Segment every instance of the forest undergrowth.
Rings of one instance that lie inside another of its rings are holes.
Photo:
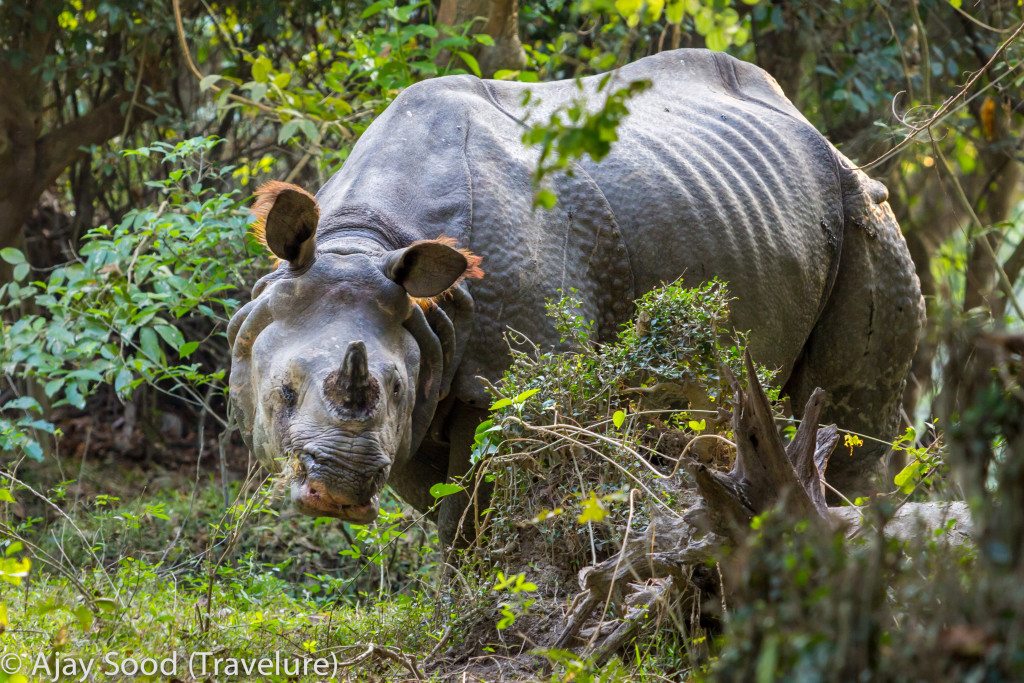
[[[464,481],[434,487],[437,500],[464,490],[494,492],[479,508],[474,542],[467,548],[443,553],[432,524],[390,498],[375,525],[361,526],[299,516],[280,501],[273,483],[238,456],[230,469],[60,457],[25,480],[11,467],[0,500],[0,520],[5,537],[0,641],[8,653],[24,653],[15,681],[91,661],[100,679],[135,672],[160,681],[172,665],[183,680],[198,666],[220,666],[213,677],[228,680],[247,662],[274,655],[311,668],[321,661],[343,680],[535,679],[540,680],[846,680],[867,676],[874,680],[1015,680],[1024,670],[1024,598],[1020,544],[1011,540],[1016,517],[999,513],[1005,490],[1018,484],[1009,439],[983,487],[994,495],[973,498],[977,541],[965,543],[954,519],[899,540],[880,531],[907,501],[958,499],[971,490],[956,482],[957,462],[941,439],[922,442],[911,428],[892,446],[908,460],[886,493],[849,502],[863,518],[857,533],[816,524],[781,505],[756,516],[738,541],[665,575],[643,576],[623,563],[628,542],[649,537],[662,519],[682,520],[704,535],[691,464],[726,472],[735,460],[731,416],[738,396],[729,378],[743,374],[744,339],[726,325],[730,296],[724,283],[714,281],[692,290],[676,283],[644,295],[616,341],[597,345],[570,292],[548,308],[565,348],[547,351],[510,332],[514,363],[493,392],[492,418],[479,427],[474,447],[475,468]],[[566,631],[588,572],[603,563],[622,570],[572,634]],[[783,439],[793,439],[797,423],[777,389],[767,394]],[[870,435],[844,434],[833,457],[852,457]],[[772,372],[758,367],[758,381],[770,387]],[[308,667],[299,677],[317,681],[324,676]],[[1007,426],[1016,417],[1004,404]]]

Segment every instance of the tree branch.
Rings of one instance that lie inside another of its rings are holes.
[[[35,184],[40,191],[54,182],[63,170],[83,154],[81,147],[101,144],[121,133],[127,113],[122,110],[131,98],[131,92],[120,93],[104,103],[94,108],[85,115],[49,132],[36,141],[37,157]]]

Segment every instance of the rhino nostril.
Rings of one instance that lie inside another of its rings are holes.
[[[308,483],[307,491],[309,496],[315,498],[327,501],[331,499],[331,497],[327,491],[326,486],[320,481],[313,480]]]

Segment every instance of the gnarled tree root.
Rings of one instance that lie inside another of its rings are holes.
[[[564,627],[552,646],[561,649],[570,645],[599,606],[616,605],[625,614],[615,625],[602,622],[590,629],[592,643],[584,652],[602,663],[637,633],[643,623],[650,620],[650,612],[694,589],[689,577],[695,567],[706,565],[723,546],[740,541],[756,515],[778,507],[829,530],[846,527],[849,537],[861,532],[868,524],[858,508],[827,506],[823,473],[840,437],[836,425],[817,427],[827,397],[820,387],[811,394],[795,437],[787,446],[776,428],[771,408],[748,353],[745,358],[748,387],[745,391],[727,368],[722,369],[735,391],[735,409],[731,419],[737,451],[733,469],[727,473],[717,472],[692,459],[683,463],[695,479],[701,502],[681,518],[655,517],[644,532],[626,540],[620,553],[579,573],[581,592],[574,598]],[[952,543],[969,544],[973,526],[967,505],[961,502],[904,504],[886,523],[883,534],[901,540],[911,540],[923,526],[936,528],[953,519],[957,526],[949,538]]]

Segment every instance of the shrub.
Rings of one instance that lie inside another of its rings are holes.
[[[123,400],[144,384],[200,409],[211,409],[211,398],[224,394],[227,359],[224,328],[261,257],[247,236],[248,216],[238,191],[222,192],[218,189],[233,168],[212,166],[207,158],[218,142],[215,138],[194,138],[173,144],[160,142],[124,154],[153,156],[174,167],[166,180],[147,181],[163,195],[159,205],[129,212],[118,225],[96,227],[85,236],[77,259],[33,280],[19,251],[5,248],[3,258],[15,265],[15,281],[0,287],[0,366],[21,395],[3,406],[5,416],[21,411],[21,417],[0,417],[0,447],[41,459],[43,450],[32,430],[53,432],[53,426],[37,418],[44,406],[84,408],[89,397],[106,384]]]

